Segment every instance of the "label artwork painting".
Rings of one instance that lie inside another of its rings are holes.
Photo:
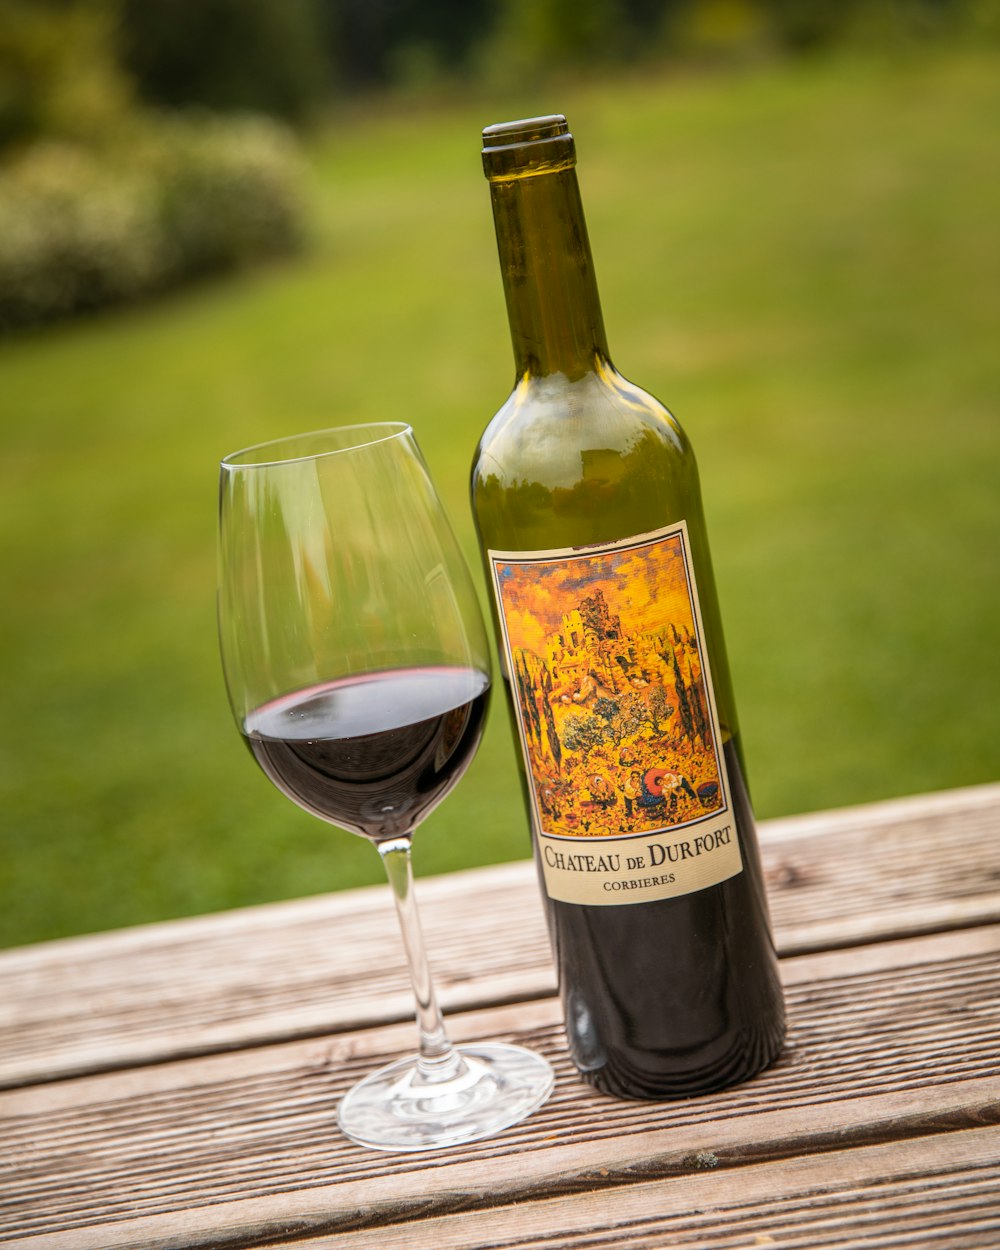
[[[713,885],[741,871],[740,851],[730,813],[730,796],[695,587],[688,559],[686,527],[683,522],[668,529],[601,548],[524,553],[489,552],[519,730],[528,774],[546,888],[551,897],[587,904],[621,904],[674,896]]]

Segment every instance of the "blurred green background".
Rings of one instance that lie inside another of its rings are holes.
[[[755,802],[766,817],[997,779],[1000,687],[1000,160],[1000,10],[995,3],[563,2],[426,3],[307,0],[0,0],[0,541],[3,581],[0,759],[0,943],[7,945],[374,882],[382,871],[372,848],[297,811],[256,770],[231,723],[217,659],[214,616],[216,467],[221,455],[256,441],[343,421],[410,420],[482,585],[467,501],[467,473],[477,436],[510,387],[512,367],[479,141],[482,125],[516,116],[565,111],[577,138],[581,182],[615,364],[677,412],[697,449]],[[529,854],[505,712],[497,700],[482,750],[463,783],[418,834],[415,863],[426,874]],[[64,55],[71,22],[77,59]]]

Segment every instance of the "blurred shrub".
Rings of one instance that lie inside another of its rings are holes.
[[[87,147],[53,139],[33,145],[0,170],[0,328],[7,329],[141,296],[190,277],[237,266],[261,257],[290,251],[301,243],[305,229],[299,146],[283,127],[267,120],[198,118],[135,121],[101,146]]]
[[[303,166],[297,140],[280,124],[261,118],[205,115],[194,119],[174,119],[160,125],[135,146],[132,158],[159,189],[159,209],[170,276],[175,277],[241,265],[262,256],[293,252],[304,240]]]

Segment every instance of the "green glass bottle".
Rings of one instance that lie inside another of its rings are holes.
[[[750,1077],[775,1059],[784,1036],[784,1009],[715,593],[694,454],[678,422],[658,401],[622,377],[610,361],[578,186],[574,140],[562,115],[495,125],[484,130],[483,162],[490,189],[516,369],[515,387],[480,439],[472,471],[472,505],[489,580],[505,681],[572,1056],[582,1075],[600,1090],[623,1097],[666,1098],[711,1091]]]

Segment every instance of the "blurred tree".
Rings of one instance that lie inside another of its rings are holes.
[[[337,81],[350,88],[378,85],[411,75],[417,62],[440,74],[451,75],[465,68],[470,52],[493,30],[503,0],[320,0],[330,57],[336,68]]]
[[[73,139],[90,139],[107,131],[124,115],[131,103],[131,85],[117,63],[115,43],[116,3],[112,0],[0,0],[0,148],[28,144],[43,136]]]
[[[783,46],[794,51],[807,50],[827,44],[840,37],[858,4],[858,0],[810,0],[809,4],[797,0],[761,0],[760,7],[769,19],[769,25],[778,42]]]
[[[121,0],[120,50],[125,68],[132,74],[144,101],[172,107],[197,104],[221,111],[260,111],[297,123],[306,122],[321,106],[329,91],[331,73],[319,0]]]
[[[999,10],[997,0],[809,0],[755,0],[777,45],[788,52],[806,52],[844,41],[891,47],[901,40],[933,38],[967,29],[973,31],[985,30],[982,15]]]
[[[493,37],[487,48],[484,64],[495,76],[579,65],[620,56],[624,49],[624,34],[629,24],[624,4],[619,0],[505,0]]]

